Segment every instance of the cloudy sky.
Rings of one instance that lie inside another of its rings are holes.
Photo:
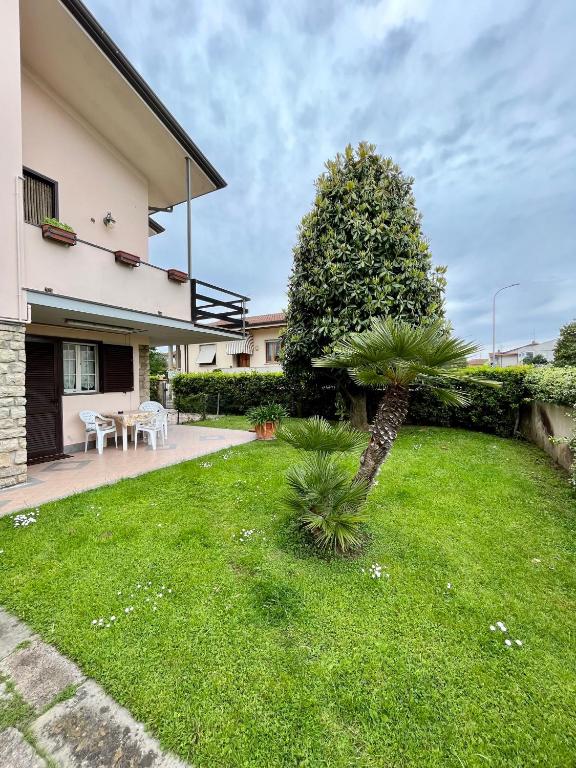
[[[488,344],[491,339],[491,296],[499,286],[521,282],[499,298],[497,340],[503,347],[555,337],[559,326],[576,315],[576,45],[576,2],[570,0],[347,0],[87,0],[91,10],[225,178],[229,187],[193,202],[195,276],[252,296],[251,313],[281,310],[285,305],[285,291],[298,224],[313,200],[313,183],[326,161],[349,142],[370,141],[416,179],[415,192],[435,262],[448,266],[448,313],[458,333]],[[153,240],[152,260],[165,266],[186,265],[184,210],[159,218],[169,231]]]

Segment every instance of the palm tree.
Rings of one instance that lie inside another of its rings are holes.
[[[478,346],[450,336],[442,319],[425,326],[414,327],[403,321],[387,318],[374,319],[370,329],[349,335],[336,344],[332,353],[313,361],[313,366],[346,368],[354,381],[360,385],[384,390],[371,430],[371,436],[368,446],[363,453],[356,479],[373,484],[382,465],[390,451],[408,411],[410,386],[416,382],[427,384],[445,404],[466,405],[469,400],[460,392],[455,391],[450,387],[458,379],[457,370],[465,366],[467,356],[478,351]]]

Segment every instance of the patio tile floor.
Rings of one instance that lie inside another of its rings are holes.
[[[121,479],[135,476],[254,440],[254,435],[246,431],[177,425],[170,425],[168,433],[168,440],[164,446],[159,444],[156,451],[140,441],[136,451],[131,444],[125,453],[120,446],[117,450],[111,443],[100,456],[94,448],[89,448],[87,453],[74,453],[70,458],[31,466],[28,470],[28,483],[0,490],[0,517],[30,507],[36,507],[49,501],[66,497],[90,489],[113,483]]]

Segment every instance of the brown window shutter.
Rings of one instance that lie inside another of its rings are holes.
[[[133,391],[134,387],[133,354],[133,349],[131,346],[101,344],[100,350],[101,392],[122,392]]]

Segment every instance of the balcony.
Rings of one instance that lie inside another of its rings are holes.
[[[37,225],[23,224],[24,266],[22,284],[32,308],[32,322],[58,324],[79,320],[84,321],[83,314],[100,317],[95,322],[120,324],[133,331],[137,329],[151,336],[151,343],[191,343],[237,337],[243,333],[247,297],[198,280],[189,281],[187,275],[175,274],[143,261],[133,267],[126,258],[118,258],[114,252],[79,239],[72,248],[43,239]]]

